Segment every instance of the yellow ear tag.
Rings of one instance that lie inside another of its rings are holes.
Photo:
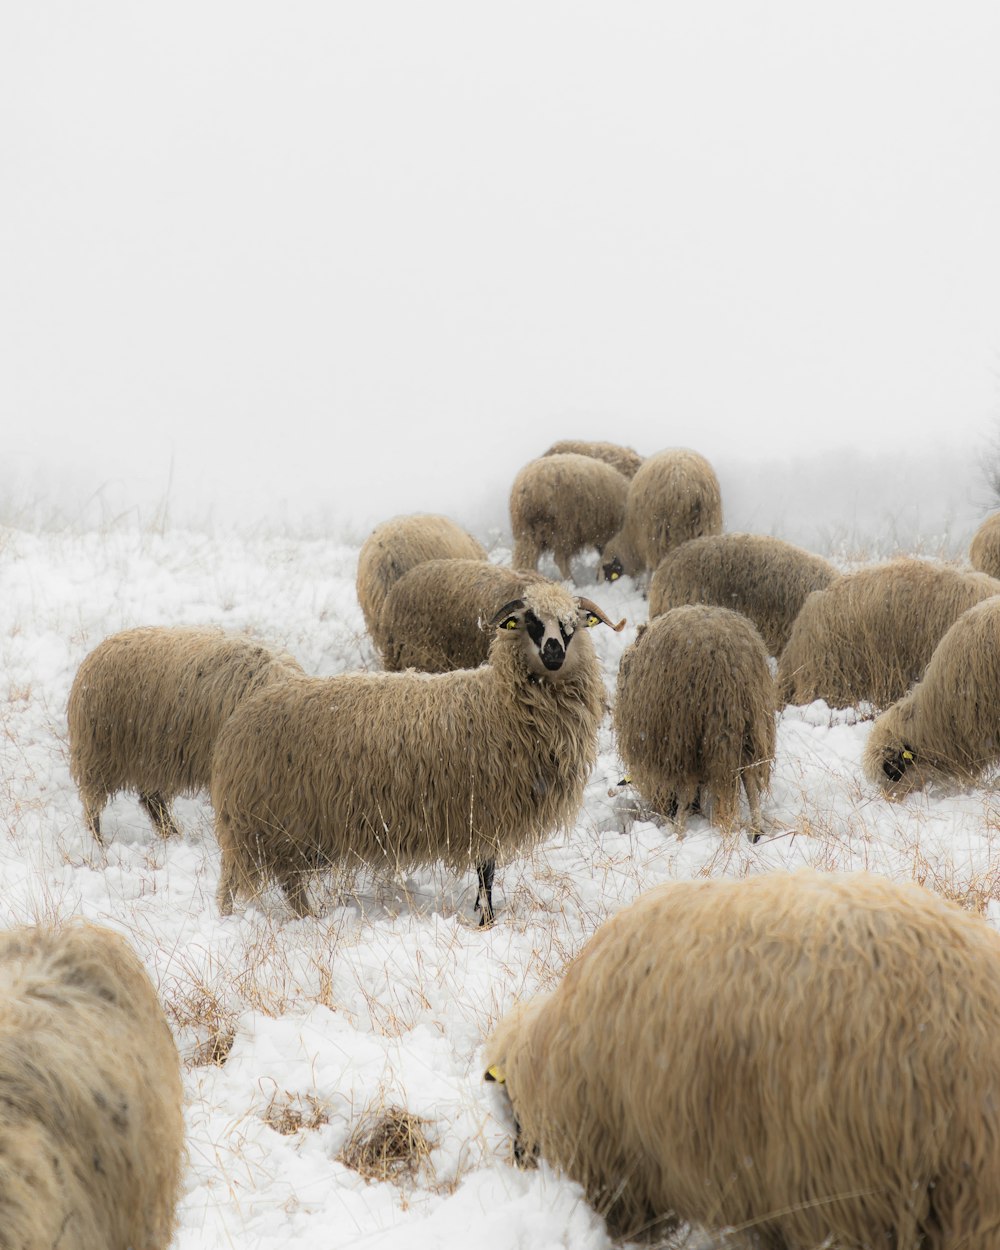
[[[907,750],[903,750],[902,754],[902,758],[906,760],[911,761],[915,759],[914,755],[911,751]]]
[[[516,618],[510,617],[502,623],[502,628],[510,630],[515,630],[519,627]]]
[[[620,574],[614,571],[612,571],[609,576],[609,580],[612,581],[619,580]]]
[[[486,1078],[501,1084],[505,1083],[505,1076],[501,1070],[496,1064],[487,1069]]]
[[[601,619],[592,613],[587,616],[586,624],[590,629],[601,623]]]

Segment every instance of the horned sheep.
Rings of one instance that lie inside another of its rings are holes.
[[[744,1229],[761,1246],[923,1247],[927,1250],[993,1250],[1000,1237],[1000,939],[986,922],[921,887],[872,875],[803,871],[672,883],[651,891],[603,925],[573,961],[555,991],[514,1008],[501,1022],[484,1050],[488,1077],[501,1082],[516,1121],[515,1155],[536,1153],[578,1182],[617,1235],[629,1236],[685,1221],[711,1230]]]
[[[557,454],[572,453],[584,455],[599,459],[609,464],[631,480],[643,462],[643,457],[629,447],[603,441],[574,440],[569,439],[557,441],[543,455],[548,456]]]
[[[166,1250],[172,1239],[184,1151],[181,1072],[178,1054],[155,991],[135,952],[123,937],[100,926],[76,923],[60,928],[20,927],[0,933],[0,1173],[0,1244],[22,1250]]]
[[[562,453],[538,458],[525,465],[516,476],[510,492],[509,507],[514,544],[513,563],[516,568],[537,569],[539,559],[545,551],[552,551],[561,577],[565,580],[571,579],[571,559],[575,554],[594,547],[600,555],[606,543],[621,526],[629,487],[628,478],[601,459],[574,453]]]
[[[973,536],[969,550],[969,560],[972,568],[995,578],[1000,578],[1000,512],[996,512],[986,518]]]
[[[825,559],[777,537],[744,533],[724,533],[692,539],[669,553],[657,566],[649,587],[649,613],[651,618],[684,604],[705,603],[730,608],[748,617],[758,629],[770,654],[778,657],[787,642],[794,621],[809,593],[826,587],[838,573]]]
[[[380,632],[380,618],[385,599],[394,583],[413,567],[429,559],[454,558],[485,560],[488,554],[482,545],[450,518],[434,514],[415,514],[395,517],[378,525],[363,543],[359,552],[356,576],[356,592],[368,632],[379,650],[383,649],[384,641]]]
[[[211,792],[222,863],[218,898],[222,913],[230,913],[238,896],[254,896],[271,880],[278,884],[297,915],[310,914],[306,875],[318,865],[365,863],[400,868],[441,861],[456,871],[475,865],[480,886],[476,905],[483,925],[493,922],[492,887],[495,861],[532,844],[575,819],[596,753],[597,733],[604,709],[604,684],[587,626],[609,621],[593,603],[572,596],[555,583],[528,586],[522,599],[504,605],[490,623],[495,632],[486,666],[447,673],[354,674],[291,681],[246,700],[220,733],[213,760]]]
[[[722,503],[719,482],[709,461],[695,451],[681,448],[665,450],[647,458],[637,472],[629,487],[621,529],[606,542],[603,557],[603,573],[606,580],[615,582],[622,574],[636,575],[655,568],[670,551],[686,541],[722,531]]]
[[[712,821],[726,829],[737,822],[741,783],[750,808],[750,839],[756,841],[762,829],[760,797],[768,788],[776,738],[776,694],[765,645],[751,621],[733,610],[709,605],[687,605],[670,610],[639,629],[635,640],[621,657],[613,718],[619,752],[634,786],[657,813],[674,820],[678,833],[684,833],[687,813],[696,802],[705,809],[712,800]]]
[[[242,697],[302,671],[296,659],[283,652],[274,652],[253,639],[206,627],[139,627],[109,636],[85,657],[72,683],[67,710],[71,772],[79,790],[87,824],[96,840],[101,841],[100,816],[109,799],[121,791],[136,792],[155,829],[164,837],[178,833],[170,808],[174,798],[208,789],[215,736]]]
[[[492,634],[487,625],[507,602],[521,597],[528,586],[545,580],[540,574],[498,566],[484,561],[458,559],[428,560],[410,570],[390,589],[382,609],[380,632],[383,640],[382,659],[385,670],[397,671],[410,667],[429,673],[476,667],[486,661]]]
[[[931,778],[973,784],[1000,756],[1000,597],[992,597],[969,609],[958,618],[935,648],[921,680],[904,696],[879,716],[870,730],[863,761],[866,774],[893,799],[922,788]]]
[[[778,664],[779,695],[786,703],[805,704],[821,698],[831,706],[848,707],[864,701],[882,709],[902,697],[921,676],[937,644],[956,619],[971,606],[1000,591],[1000,582],[981,573],[967,572],[928,560],[902,558],[842,575],[808,597],[796,619]]]

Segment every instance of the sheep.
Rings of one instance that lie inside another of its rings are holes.
[[[544,456],[529,462],[516,475],[509,497],[509,510],[514,541],[513,560],[514,567],[535,570],[543,552],[552,550],[561,578],[571,580],[571,558],[580,551],[593,547],[601,554],[607,541],[621,527],[629,485],[628,478],[601,459],[574,453],[562,453]]]
[[[629,486],[622,527],[605,545],[602,568],[605,580],[614,581],[624,574],[637,575],[656,567],[669,552],[682,543],[700,536],[719,533],[722,528],[721,490],[713,468],[703,456],[689,449],[668,449],[646,458]]]
[[[427,560],[443,558],[486,559],[488,554],[482,544],[448,517],[432,514],[414,514],[395,517],[378,525],[363,543],[359,553],[356,577],[356,594],[368,632],[381,652],[384,644],[379,629],[380,616],[385,599],[393,584],[410,569]]]
[[[737,1229],[763,1247],[923,1247],[927,1250],[993,1250],[1000,1239],[1000,939],[985,921],[913,883],[896,883],[875,875],[802,871],[765,873],[740,880],[708,879],[672,883],[650,891],[602,926],[570,965],[554,993],[529,1000],[504,1017],[485,1047],[486,1078],[500,1082],[515,1117],[515,1156],[539,1154],[578,1182],[618,1236],[689,1222],[714,1230]]]
[[[585,626],[611,622],[589,599],[577,599],[555,583],[538,582],[494,615],[490,625],[495,632],[487,666],[441,674],[401,673],[350,674],[324,679],[302,677],[249,698],[219,733],[213,760],[211,792],[221,853],[219,907],[229,915],[238,896],[255,896],[269,881],[276,881],[297,916],[312,913],[305,889],[306,872],[322,864],[387,863],[392,869],[442,861],[456,871],[475,864],[479,886],[476,906],[484,926],[493,922],[492,885],[496,861],[573,822],[596,754],[597,731],[604,711],[604,687],[599,664]]]
[[[973,536],[969,550],[969,560],[973,569],[995,578],[1000,578],[1000,512],[996,512],[986,518]]]
[[[768,789],[776,735],[776,694],[765,645],[751,621],[733,610],[710,605],[689,605],[672,609],[640,628],[633,643],[621,656],[613,715],[618,748],[635,788],[657,813],[674,820],[678,834],[683,834],[688,810],[697,802],[704,807],[707,793],[714,801],[713,820],[727,830],[736,823],[741,782],[750,808],[750,838],[755,842],[761,831],[760,795]]]
[[[558,454],[573,453],[589,456],[601,460],[615,468],[630,480],[643,462],[643,457],[629,447],[602,441],[572,440],[558,440],[542,455],[547,456]]]
[[[109,636],[85,657],[73,681],[67,706],[71,774],[78,787],[88,827],[97,842],[102,843],[100,816],[109,799],[121,791],[136,792],[156,831],[164,838],[178,833],[170,805],[176,797],[205,790],[209,785],[212,747],[220,727],[245,695],[303,671],[293,656],[272,651],[252,639],[211,628],[183,627],[138,627]]]
[[[486,661],[492,634],[485,626],[506,603],[522,596],[527,586],[546,580],[540,574],[497,566],[484,561],[447,559],[426,561],[407,572],[390,589],[382,609],[380,632],[383,640],[382,661],[386,670],[397,671],[410,667],[431,673],[475,667]]]
[[[863,759],[864,772],[892,799],[922,788],[931,778],[971,784],[1000,757],[1000,597],[992,597],[967,610],[955,621],[935,649],[920,681],[903,697],[876,718],[869,735]]]
[[[935,647],[952,623],[970,606],[1000,591],[1000,582],[980,573],[970,573],[924,559],[902,558],[839,576],[827,588],[808,595],[778,661],[778,693],[785,703],[804,704],[823,698],[830,706],[845,707],[865,701],[880,709],[898,700],[920,677]]]
[[[60,928],[22,927],[0,934],[0,1244],[20,1250],[166,1250],[172,1239],[184,1151],[181,1072],[178,1054],[155,990],[134,951],[123,937],[101,926],[77,923]]]
[[[838,573],[828,561],[776,537],[739,533],[724,533],[695,538],[674,549],[657,565],[649,587],[649,613],[652,618],[683,604],[706,603],[732,608],[748,617],[758,629],[770,654],[778,657],[787,642],[793,622],[809,592],[826,587]]]

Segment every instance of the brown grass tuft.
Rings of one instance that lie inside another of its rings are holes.
[[[397,1106],[393,1105],[382,1109],[373,1120],[362,1119],[352,1134],[339,1157],[341,1162],[358,1173],[367,1181],[398,1181],[413,1179],[423,1170],[429,1168],[429,1156],[433,1146],[424,1130],[428,1122]]]

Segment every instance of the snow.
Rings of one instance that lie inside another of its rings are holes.
[[[628,792],[611,795],[622,775],[608,723],[601,729],[598,760],[575,828],[499,871],[495,893],[499,922],[487,933],[474,925],[475,878],[434,869],[403,877],[366,871],[315,882],[316,919],[295,920],[276,893],[224,920],[214,905],[219,863],[207,797],[179,801],[180,838],[160,842],[132,795],[116,798],[105,815],[103,849],[87,834],[67,764],[65,705],[70,683],[82,657],[108,633],[136,624],[217,623],[285,647],[317,675],[378,667],[354,594],[354,570],[363,530],[347,525],[323,534],[321,525],[187,526],[171,521],[169,508],[53,523],[60,501],[47,497],[0,530],[0,923],[44,923],[79,914],[129,937],[158,987],[184,1062],[188,1156],[175,1250],[231,1246],[432,1250],[476,1241],[498,1250],[608,1247],[609,1237],[577,1186],[544,1167],[522,1172],[512,1165],[510,1124],[500,1095],[482,1082],[481,1042],[514,1000],[550,986],[600,923],[656,883],[708,874],[735,877],[775,868],[870,869],[900,880],[915,879],[998,920],[1000,805],[993,780],[963,791],[937,789],[890,805],[861,776],[860,760],[870,723],[862,709],[788,708],[780,718],[775,773],[765,811],[771,830],[759,844],[722,836],[700,817],[691,818],[686,838],[632,816]],[[813,546],[842,563],[905,549],[961,560],[974,524],[971,478],[945,472],[939,457],[924,477],[910,475],[913,495],[884,493],[862,517],[846,466],[809,499],[766,493],[767,474],[750,466],[729,473],[729,528],[758,528],[800,541],[841,509],[844,525]],[[412,1175],[369,1181],[340,1159],[354,1132],[393,1105],[419,1118],[429,1144]],[[599,628],[593,634],[611,692],[619,656],[647,612],[640,588],[628,577],[611,587],[592,583],[593,563],[580,560],[580,591],[629,624],[620,636]],[[496,561],[510,558],[503,497],[495,495],[483,500],[480,536]]]

